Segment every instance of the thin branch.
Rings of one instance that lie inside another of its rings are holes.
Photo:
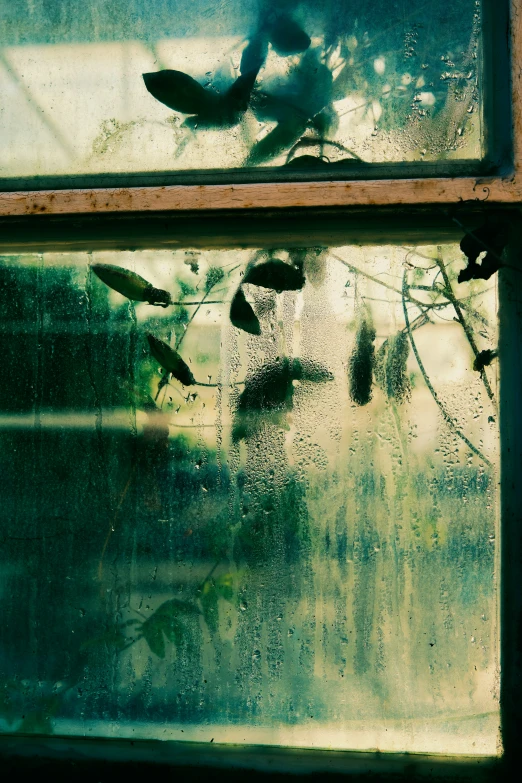
[[[398,289],[371,275],[354,266],[348,262],[331,252],[331,257],[340,262],[354,273],[359,275],[395,293],[400,297],[402,296],[402,292]],[[409,295],[408,300],[420,307],[432,306],[414,298]]]
[[[213,566],[210,571],[204,579],[196,589],[196,593],[200,593],[204,586],[209,580],[221,562],[223,558],[219,558]]]
[[[464,317],[462,310],[458,301],[454,294],[449,277],[446,270],[442,257],[442,250],[440,246],[437,249],[437,262],[443,278],[445,287],[444,294],[452,304],[458,319],[463,329],[470,346],[476,358],[480,352],[476,344],[472,331]],[[480,372],[481,378],[489,398],[492,402],[496,401],[490,385],[484,367]]]
[[[461,438],[471,451],[479,457],[487,466],[492,467],[492,463],[483,455],[481,451],[474,446],[460,429],[456,423],[446,410],[435,390],[424,367],[414,339],[407,310],[406,303],[408,293],[407,272],[405,269],[403,277],[403,291],[402,295],[403,309],[409,340],[421,373],[428,388],[444,419],[457,436]]]

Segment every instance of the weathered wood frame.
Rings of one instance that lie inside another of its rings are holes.
[[[448,177],[310,182],[283,182],[242,184],[182,185],[66,189],[8,192],[0,193],[0,216],[103,214],[109,213],[238,210],[246,209],[255,210],[293,208],[339,208],[357,206],[456,204],[463,201],[486,201],[498,204],[514,204],[522,202],[522,0],[509,0],[510,9],[509,30],[511,65],[511,111],[513,151],[511,163],[507,170],[499,171],[494,175],[473,177]]]

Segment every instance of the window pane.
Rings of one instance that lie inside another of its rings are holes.
[[[6,179],[56,175],[144,174],[211,169],[247,169],[288,165],[287,173],[301,169],[329,174],[328,162],[338,164],[338,174],[372,175],[363,165],[405,162],[479,161],[484,155],[481,123],[482,63],[481,0],[412,3],[407,0],[360,0],[356,4],[337,0],[252,0],[217,3],[206,0],[132,0],[108,3],[103,0],[12,0],[2,12],[4,33],[0,64],[0,91],[9,98],[0,113],[1,173]]]
[[[496,550],[498,468],[496,394],[496,290],[493,281],[456,282],[464,259],[457,245],[414,247],[381,246],[275,250],[153,251],[4,256],[1,261],[0,500],[2,511],[1,680],[0,725],[4,731],[340,748],[494,754],[498,741]],[[485,372],[474,371],[471,341],[480,350]]]

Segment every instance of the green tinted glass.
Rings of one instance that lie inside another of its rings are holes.
[[[0,726],[4,731],[86,736],[149,738],[331,748],[495,754],[499,740],[496,565],[498,461],[496,394],[496,289],[492,280],[457,280],[465,260],[457,245],[407,247],[385,246],[266,250],[156,251],[3,256],[0,266],[0,335],[3,370],[0,378],[1,576]]]
[[[411,2],[407,0],[323,0],[248,0],[217,3],[206,0],[128,0],[108,3],[102,0],[11,0],[0,13],[4,40],[0,56],[0,88],[4,99],[0,114],[0,175],[6,179],[20,182],[36,177],[93,175],[103,185],[102,175],[135,175],[131,181],[164,179],[168,172],[259,169],[276,168],[280,175],[348,176],[373,177],[369,164],[443,164],[443,171],[458,163],[476,164],[485,156],[486,144],[483,123],[483,59],[481,2],[474,0]]]

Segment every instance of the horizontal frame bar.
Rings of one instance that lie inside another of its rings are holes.
[[[0,758],[5,765],[6,760],[39,758],[48,762],[74,758],[76,770],[81,762],[98,761],[122,765],[129,764],[149,764],[157,767],[190,767],[194,769],[212,768],[219,780],[235,780],[234,771],[239,770],[273,774],[308,775],[315,773],[321,775],[341,775],[358,779],[368,776],[373,782],[388,778],[413,781],[426,779],[443,781],[452,780],[470,781],[480,783],[498,780],[503,763],[501,759],[493,757],[454,757],[420,754],[338,751],[254,746],[213,745],[194,742],[186,743],[160,741],[54,737],[6,736],[0,738]]]
[[[71,214],[176,211],[199,211],[337,207],[403,205],[454,204],[466,201],[477,201],[504,204],[522,202],[522,174],[518,179],[514,174],[507,178],[448,178],[338,182],[268,183],[228,185],[174,186],[157,187],[30,191],[0,194],[0,216],[15,216],[48,214],[61,215]]]

